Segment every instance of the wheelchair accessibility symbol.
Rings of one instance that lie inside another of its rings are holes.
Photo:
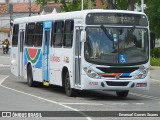
[[[128,58],[127,54],[119,54],[119,63],[123,64],[127,63],[128,59]]]

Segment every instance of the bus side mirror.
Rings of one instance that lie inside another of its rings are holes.
[[[82,31],[81,34],[81,42],[85,42],[86,40],[86,31]]]
[[[150,48],[153,49],[154,49],[155,45],[155,34],[151,32],[150,35]]]

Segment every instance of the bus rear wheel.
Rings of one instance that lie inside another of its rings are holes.
[[[129,92],[130,91],[116,91],[117,96],[121,98],[123,98],[127,97],[127,96]]]
[[[77,92],[77,90],[76,90],[72,88],[71,89],[70,81],[69,72],[67,72],[65,76],[65,92],[67,96],[71,97],[75,97]]]
[[[32,87],[35,86],[35,82],[33,80],[32,69],[30,65],[29,65],[27,69],[27,82],[28,86]]]

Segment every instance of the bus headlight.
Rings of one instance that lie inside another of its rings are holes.
[[[83,68],[87,75],[91,78],[100,79],[100,77],[95,71],[90,68],[85,67]]]
[[[146,77],[148,73],[149,69],[150,68],[145,68],[147,69],[143,69],[135,78],[136,79],[142,79]]]

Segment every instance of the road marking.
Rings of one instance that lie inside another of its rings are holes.
[[[0,67],[10,67],[10,65],[0,64]]]
[[[9,76],[3,76],[5,77],[1,80],[0,81],[0,87],[1,85]],[[2,76],[2,75],[1,74],[1,76]]]
[[[112,105],[128,105],[130,103],[112,103]]]
[[[103,104],[91,103],[59,103],[62,104],[75,105],[103,105]]]
[[[3,85],[1,84],[10,76],[7,76],[1,80],[0,81],[0,86],[2,87],[10,90],[13,91],[24,94],[30,96],[43,100],[48,102],[56,104],[62,106],[66,108],[77,112],[83,116],[88,120],[92,120],[92,118],[87,115],[86,114],[82,112],[77,109],[71,107],[60,103],[55,101],[44,98],[31,94],[17,90]]]
[[[144,103],[134,103],[137,105],[144,105]]]
[[[0,58],[10,58],[10,56],[2,56],[4,55],[0,56]]]
[[[155,100],[160,100],[160,97],[150,96],[142,94],[134,93],[130,92],[129,94],[141,97],[150,99]]]

